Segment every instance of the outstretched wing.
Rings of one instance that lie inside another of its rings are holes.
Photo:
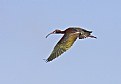
[[[79,35],[78,33],[70,33],[72,34],[67,34],[66,36],[66,33],[56,45],[54,48],[54,49],[49,57],[46,61],[47,62],[51,61],[59,56],[69,49],[73,44],[76,40]]]

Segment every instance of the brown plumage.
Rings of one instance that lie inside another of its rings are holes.
[[[76,27],[70,27],[64,31],[58,30],[56,30],[47,35],[46,38],[51,34],[65,34],[63,36],[60,40],[56,45],[54,48],[54,49],[51,54],[46,60],[46,62],[47,62],[51,61],[59,56],[70,48],[76,40],[77,38],[82,39],[89,37],[93,38],[97,38],[96,37],[91,35],[92,31],[88,31],[82,28]]]

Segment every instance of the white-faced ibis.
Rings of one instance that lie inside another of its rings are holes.
[[[69,49],[73,44],[76,40],[77,38],[82,39],[89,37],[93,38],[97,38],[95,36],[91,35],[92,31],[88,31],[82,28],[78,27],[70,27],[65,30],[63,31],[57,29],[54,31],[50,33],[46,36],[46,38],[51,34],[64,34],[62,38],[60,40],[56,45],[54,48],[54,49],[50,55],[46,60],[46,62],[49,62],[56,58]]]

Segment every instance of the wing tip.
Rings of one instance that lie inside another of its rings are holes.
[[[43,59],[46,63],[47,63],[53,60]]]
[[[43,59],[46,63],[49,62],[47,59]]]

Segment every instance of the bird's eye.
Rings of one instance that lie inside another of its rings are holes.
[[[60,33],[61,31],[57,29],[57,30],[54,31],[54,33]]]
[[[55,33],[56,33],[56,29],[55,31],[52,32]]]
[[[57,33],[58,31],[59,30],[55,30],[54,32],[53,30],[53,33]]]

